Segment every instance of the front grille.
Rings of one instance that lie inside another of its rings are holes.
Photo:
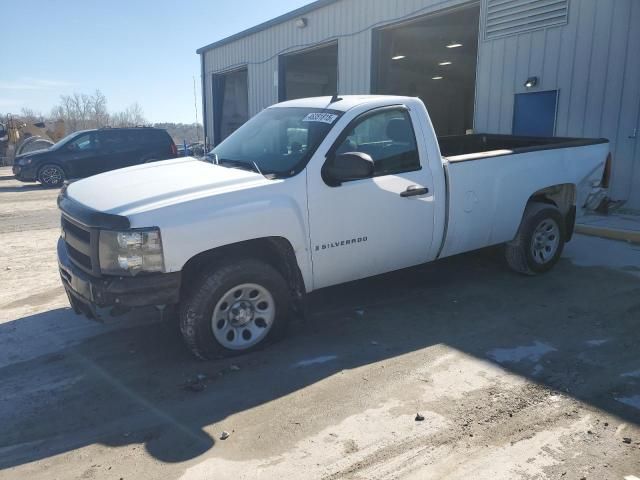
[[[63,216],[61,221],[61,225],[68,254],[70,259],[78,266],[89,273],[97,273],[94,271],[97,266],[97,241],[97,236],[92,230],[77,223],[67,217]]]
[[[70,258],[83,267],[88,270],[92,270],[92,264],[91,257],[82,253],[67,243],[67,250]]]
[[[87,244],[90,244],[91,237],[90,232],[72,223],[68,220],[62,216],[62,227],[65,232],[73,233],[77,238]]]

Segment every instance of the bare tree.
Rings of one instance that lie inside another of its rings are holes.
[[[123,111],[111,115],[111,126],[116,127],[128,127],[144,125],[148,123],[144,116],[141,106],[137,102],[132,104]]]
[[[60,104],[53,109],[51,115],[55,120],[60,119],[64,121],[68,132],[73,132],[87,128],[86,108],[83,105],[83,95],[76,93],[72,95],[61,95],[60,100]]]
[[[27,123],[35,123],[44,122],[45,119],[41,112],[36,112],[35,110],[28,108],[22,108],[20,116],[21,120]]]
[[[137,102],[130,105],[123,111],[110,114],[107,107],[107,100],[104,94],[98,89],[92,95],[77,93],[70,95],[61,95],[59,104],[52,109],[50,120],[64,120],[65,129],[68,134],[79,130],[101,128],[106,126],[121,127],[139,126],[147,124],[142,107]]]
[[[60,104],[52,109],[51,117],[55,120],[64,120],[66,127],[68,133],[80,130],[103,127],[109,125],[109,116],[107,108],[107,100],[100,90],[96,90],[93,95],[75,93],[72,95],[62,95],[60,98]]]
[[[93,96],[91,97],[92,105],[92,113],[93,119],[97,128],[106,127],[109,123],[109,116],[107,108],[107,102],[106,98],[100,90],[96,89]]]

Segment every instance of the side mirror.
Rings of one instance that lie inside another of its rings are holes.
[[[332,186],[336,186],[345,181],[350,181],[368,178],[372,177],[374,172],[374,162],[370,155],[360,152],[348,152],[334,156],[328,163],[326,168],[327,180],[331,180]]]

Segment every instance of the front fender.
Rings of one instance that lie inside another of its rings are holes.
[[[271,192],[267,195],[260,195],[260,187],[254,191],[250,189],[230,195],[226,198],[214,197],[200,199],[161,209],[154,214],[145,215],[132,220],[132,225],[158,226],[161,230],[166,272],[181,271],[189,260],[200,253],[224,246],[250,240],[267,237],[282,237],[289,241],[293,248],[307,291],[311,291],[311,267],[308,246],[308,232],[306,211],[297,199],[306,198],[288,194]]]

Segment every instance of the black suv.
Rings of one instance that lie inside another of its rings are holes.
[[[135,128],[108,128],[80,131],[69,135],[46,150],[36,151],[17,156],[12,170],[17,179],[23,181],[37,181],[46,186],[54,187],[62,184],[65,179],[86,177],[108,171],[144,163],[173,158],[177,156],[176,146],[166,130],[146,127]]]

